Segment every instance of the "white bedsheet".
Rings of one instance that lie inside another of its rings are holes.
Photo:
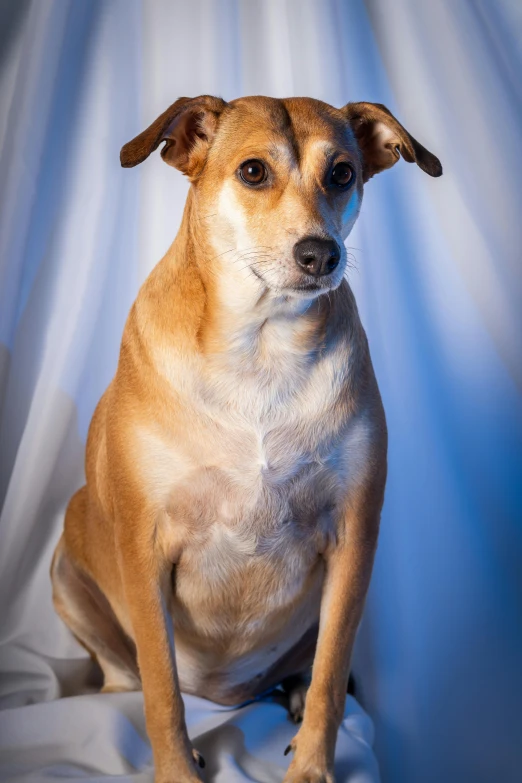
[[[151,749],[145,731],[142,693],[105,694],[88,693],[54,700],[6,708],[0,714],[0,781],[34,782],[51,780],[96,782],[116,778],[122,781],[153,781]],[[192,696],[185,696],[187,726],[192,741],[205,758],[204,780],[210,783],[241,783],[248,781],[275,783],[282,780],[290,759],[283,752],[296,731],[277,692],[240,708],[225,708]],[[336,753],[336,783],[379,783],[377,762],[372,751],[373,723],[353,698],[348,695],[344,719],[339,732]]]

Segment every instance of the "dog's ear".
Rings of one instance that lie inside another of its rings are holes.
[[[160,153],[165,162],[191,177],[197,176],[205,160],[208,149],[217,129],[220,114],[227,105],[221,98],[206,95],[195,98],[180,98],[162,114],[144,131],[121,148],[120,159],[122,167],[133,167],[144,161],[161,143],[166,142]]]
[[[363,178],[365,182],[375,174],[394,165],[402,157],[408,162],[416,162],[419,167],[431,176],[437,177],[442,175],[442,166],[438,158],[426,149],[409,134],[384,105],[362,102],[347,104],[342,110],[345,114],[351,126],[362,153],[363,171]]]

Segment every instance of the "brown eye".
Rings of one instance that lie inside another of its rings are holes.
[[[354,171],[350,164],[342,162],[336,164],[332,170],[330,177],[330,183],[339,188],[345,188],[351,183],[354,177]]]
[[[247,185],[258,185],[264,182],[267,177],[267,171],[263,163],[258,160],[249,160],[240,165],[239,172],[241,178]]]

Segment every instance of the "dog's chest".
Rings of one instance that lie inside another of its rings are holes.
[[[346,379],[338,364],[342,357],[312,360],[305,356],[293,356],[282,347],[273,351],[267,362],[245,364],[241,367],[214,364],[206,374],[197,366],[191,374],[183,368],[183,425],[171,439],[163,434],[143,432],[142,453],[148,469],[148,487],[167,511],[173,540],[182,540],[179,559],[173,544],[173,558],[176,562],[177,625],[190,627],[197,617],[197,627],[211,637],[228,633],[243,640],[260,632],[270,615],[275,625],[285,608],[301,600],[313,582],[317,586],[316,572],[320,555],[336,537],[336,503],[346,483],[346,434],[348,415],[344,398]]]
[[[339,459],[339,450],[347,425],[346,378],[331,358],[310,360],[306,355],[294,355],[285,348],[272,343],[270,355],[263,361],[215,362],[208,372],[193,378],[189,401],[185,403],[185,418],[192,423],[180,449],[184,454],[183,465],[193,487],[192,494],[205,499],[205,506],[216,520],[231,526],[238,516],[256,516],[262,507],[273,516],[284,500],[293,504],[297,514],[300,502],[309,508],[309,501],[303,498],[313,489],[321,495],[321,484],[330,479],[330,493],[336,478],[342,479],[344,461]],[[187,484],[186,476],[171,476],[178,488]]]

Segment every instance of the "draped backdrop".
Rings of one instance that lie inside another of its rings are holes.
[[[74,696],[86,666],[84,653],[52,611],[48,570],[69,496],[82,484],[85,437],[95,405],[114,373],[125,318],[140,285],[176,235],[188,184],[156,154],[135,170],[121,170],[118,150],[179,96],[212,93],[228,99],[249,94],[312,96],[338,106],[357,99],[385,103],[410,132],[442,160],[445,176],[433,180],[405,161],[367,183],[361,215],[347,243],[356,260],[350,278],[367,332],[389,426],[389,474],[378,555],[354,659],[359,701],[375,725],[375,751],[384,783],[514,783],[522,778],[521,505],[522,497],[520,392],[522,383],[521,230],[522,11],[518,2],[478,0],[170,0],[4,0],[0,5],[0,523],[1,685],[4,779],[41,780],[59,745],[64,759],[55,776],[72,780],[92,773],[96,753],[108,760],[103,773],[150,781],[150,750],[143,732],[140,695]],[[259,766],[251,746],[242,762],[235,750],[237,724],[222,724],[217,745],[235,759],[233,772],[210,771],[208,780],[280,780],[279,766]],[[352,700],[344,732],[352,731],[354,754],[371,745],[371,722]],[[257,737],[282,720],[278,705],[264,703],[250,709]],[[124,741],[110,716],[127,706],[133,715]],[[378,779],[350,773],[349,764],[338,771],[339,783]],[[74,727],[103,739],[103,746],[73,739]],[[219,723],[223,714],[197,702],[191,710],[205,710]],[[115,759],[125,742],[130,742],[126,765]],[[27,741],[28,725],[41,726]]]

